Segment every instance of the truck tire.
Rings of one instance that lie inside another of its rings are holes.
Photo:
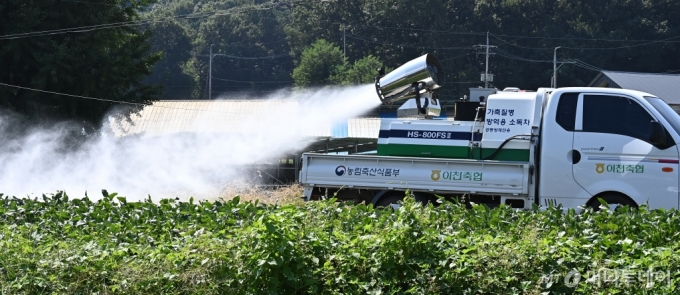
[[[588,206],[594,209],[592,211],[600,211],[600,205],[599,198],[602,198],[609,206],[610,211],[614,211],[618,209],[627,205],[631,208],[638,208],[638,205],[632,200],[628,197],[624,195],[617,193],[604,193],[594,197],[589,201]]]
[[[403,200],[405,196],[403,192],[400,194],[392,194],[386,195],[380,198],[380,199],[375,205],[375,207],[392,207],[393,209],[397,209],[400,207],[399,202]]]
[[[402,201],[405,197],[405,192],[395,193],[394,191],[384,195],[379,199],[375,205],[375,207],[385,207],[390,206],[395,209],[399,207],[398,202]],[[422,203],[424,207],[430,203],[436,204],[437,198],[433,195],[416,192],[412,194],[416,201]]]

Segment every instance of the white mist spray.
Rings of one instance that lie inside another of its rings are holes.
[[[205,110],[192,119],[193,130],[220,130],[210,125],[212,121],[209,116],[229,116],[234,132],[185,132],[167,136],[115,138],[111,136],[98,137],[75,151],[68,146],[68,136],[73,130],[66,124],[31,130],[18,136],[9,135],[11,122],[7,116],[0,117],[0,136],[11,139],[0,147],[0,193],[19,197],[34,196],[63,190],[73,197],[82,197],[86,191],[91,198],[99,198],[102,189],[118,193],[132,200],[140,200],[150,195],[154,200],[180,194],[184,198],[191,196],[215,196],[228,182],[239,179],[239,166],[253,164],[304,148],[306,138],[323,130],[329,130],[333,125],[366,112],[380,104],[372,85],[350,87],[297,91],[288,98],[281,93],[272,95],[261,105],[261,109],[238,113],[221,110]],[[282,99],[295,101],[295,108],[276,109]],[[187,122],[174,122],[181,128]]]

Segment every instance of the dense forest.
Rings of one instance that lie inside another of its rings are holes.
[[[371,82],[377,67],[394,68],[425,53],[434,53],[442,63],[447,75],[441,98],[454,99],[468,93],[468,88],[482,86],[479,75],[485,71],[485,44],[490,43],[489,71],[494,74],[493,87],[502,88],[511,86],[527,89],[550,86],[555,52],[558,60],[558,86],[585,86],[592,80],[600,69],[663,73],[680,72],[680,1],[672,0],[372,0],[226,0],[6,0],[0,6],[0,47],[0,82],[48,91],[144,103],[156,99],[202,99],[241,96],[260,99],[276,89]],[[52,99],[55,95],[8,87],[0,87],[0,105],[16,110],[58,109],[66,101],[74,100],[66,109],[66,118],[82,118],[92,123],[112,107],[111,103],[70,99]]]
[[[153,25],[154,49],[164,52],[164,57],[148,81],[159,82],[165,86],[164,99],[207,98],[207,85],[210,45],[214,44],[212,59],[212,97],[225,93],[246,91],[259,93],[293,85],[307,85],[370,82],[375,73],[375,64],[393,68],[425,53],[432,52],[440,59],[447,74],[447,86],[441,90],[444,98],[454,98],[468,93],[468,88],[481,86],[480,75],[485,70],[485,47],[488,35],[490,46],[489,71],[494,74],[493,86],[500,88],[512,86],[528,89],[550,86],[555,51],[559,62],[566,62],[558,70],[558,86],[585,86],[594,78],[599,69],[623,71],[670,72],[680,70],[680,1],[666,0],[650,1],[632,0],[428,0],[418,1],[406,0],[254,1],[163,0],[152,6],[146,17],[156,19],[169,16],[173,19]]]

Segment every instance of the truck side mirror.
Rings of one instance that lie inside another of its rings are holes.
[[[656,121],[653,121],[651,125],[651,129],[650,140],[652,144],[657,145],[662,145],[667,142],[666,141],[666,134],[665,130],[663,126],[660,122]]]

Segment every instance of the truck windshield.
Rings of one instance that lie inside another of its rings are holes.
[[[659,113],[663,116],[665,120],[669,122],[669,123],[676,133],[680,135],[680,115],[674,111],[671,107],[658,97],[645,96],[644,98],[651,104],[652,104]]]

